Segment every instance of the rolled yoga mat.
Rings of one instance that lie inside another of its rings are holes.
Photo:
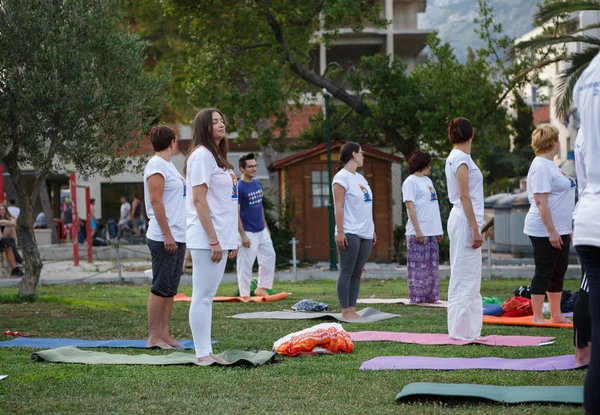
[[[71,346],[54,349],[40,351],[32,353],[30,360],[34,362],[72,363],[87,364],[139,365],[195,365],[196,358],[195,354],[176,352],[166,355],[152,355],[144,354],[136,355],[114,354],[102,352],[84,351]],[[235,365],[255,367],[269,362],[274,359],[276,354],[271,351],[265,351],[253,352],[238,350],[227,350],[217,355],[228,362],[227,366]],[[226,366],[216,362],[211,364],[215,366]],[[207,363],[201,366],[209,366]]]
[[[19,347],[42,348],[55,348],[69,346],[84,348],[140,348],[147,349],[146,344],[147,340],[88,340],[65,338],[31,338],[19,337],[10,341],[0,342],[0,347]],[[194,350],[194,345],[193,340],[184,340],[179,342],[184,346],[183,349]],[[218,342],[212,339],[212,345]]]
[[[409,299],[404,298],[388,299],[370,298],[365,299],[358,299],[357,302],[359,304],[391,304],[414,305],[426,307],[444,308],[448,308],[448,302],[441,300],[434,303],[419,303],[411,304]]]
[[[392,341],[396,342],[426,345],[459,345],[478,344],[492,346],[506,346],[511,347],[538,346],[548,344],[556,338],[552,337],[532,336],[506,336],[494,335],[481,337],[477,340],[471,341],[466,341],[450,339],[448,334],[415,333],[397,332],[370,331],[349,332],[353,341],[357,342],[368,341]]]
[[[349,323],[361,323],[374,322],[399,317],[397,314],[386,313],[369,307],[356,312],[362,317],[360,320],[347,320],[342,317],[341,313],[309,312],[280,311],[266,312],[260,312],[237,314],[229,317],[239,319],[271,319],[294,320],[329,318]]]
[[[527,326],[543,327],[558,328],[567,328],[572,329],[574,324],[561,323],[551,324],[548,319],[546,324],[533,323],[532,316],[516,317],[506,317],[502,316],[498,317],[497,316],[483,315],[483,323],[486,324],[514,325]]]
[[[469,384],[420,383],[412,383],[405,386],[395,397],[396,404],[421,398],[427,399],[454,398],[468,398],[500,402],[504,404],[535,403],[578,404],[583,404],[583,386],[514,386],[510,387],[504,386]]]
[[[480,369],[503,370],[532,371],[570,370],[582,367],[574,364],[574,355],[563,355],[550,357],[522,359],[511,359],[490,357],[476,358],[443,358],[419,356],[387,356],[377,357],[363,363],[359,369],[363,370],[459,370]]]
[[[232,297],[220,296],[214,297],[213,302],[242,302],[246,303],[255,302],[274,302],[284,300],[288,298],[288,292],[282,292],[276,294],[265,296],[254,296],[244,299],[241,297]],[[192,298],[182,293],[178,293],[174,298],[174,301],[178,301],[191,302]]]

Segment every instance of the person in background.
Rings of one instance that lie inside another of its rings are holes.
[[[197,114],[193,123],[193,135],[190,152],[185,162],[186,182],[187,189],[191,189],[192,195],[186,199],[187,221],[186,241],[191,253],[193,268],[192,278],[193,284],[192,300],[189,313],[191,331],[193,335],[197,364],[225,363],[220,357],[212,353],[211,337],[213,300],[223,276],[226,264],[226,257],[232,259],[236,257],[238,246],[238,182],[232,166],[227,160],[228,146],[226,136],[226,126],[221,112],[215,109],[204,109]]]
[[[70,243],[73,230],[73,211],[70,202],[67,202],[61,216],[63,226],[64,237],[68,243],[69,241]]]
[[[17,220],[20,214],[20,208],[16,206],[16,200],[14,199],[10,199],[8,209],[13,217]]]
[[[364,153],[358,143],[352,142],[346,142],[340,149],[339,169],[332,181],[332,188],[335,211],[336,243],[339,249],[339,255],[340,271],[337,284],[337,292],[342,312],[342,317],[349,320],[361,319],[360,315],[356,311],[356,305],[358,297],[363,269],[368,259],[372,247],[376,244],[377,238],[373,218],[373,201],[372,192],[367,180],[356,170],[364,166]]]
[[[408,161],[408,170],[411,174],[404,182],[402,186],[402,192],[409,219],[406,226],[407,252],[407,280],[410,302],[414,304],[422,302],[433,303],[439,301],[439,250],[438,243],[443,239],[443,231],[437,193],[431,180],[427,175],[431,172],[431,154],[416,149]]]
[[[148,162],[144,171],[144,198],[149,219],[149,226],[147,234],[147,242],[152,256],[152,284],[148,301],[148,320],[149,334],[146,347],[158,347],[164,349],[179,348],[183,346],[170,336],[170,326],[174,297],[177,293],[182,271],[182,266],[186,249],[186,186],[185,181],[171,160],[176,150],[176,134],[174,130],[164,125],[152,128],[150,138],[155,154]]]
[[[546,324],[543,313],[543,305],[546,294],[550,303],[551,323],[572,323],[569,319],[562,316],[561,305],[564,278],[568,265],[576,187],[575,181],[569,177],[553,162],[560,149],[559,132],[555,127],[547,124],[538,126],[532,134],[532,146],[536,155],[531,164],[527,177],[527,189],[530,205],[524,224],[524,233],[529,236],[533,247],[535,271],[531,285],[533,316],[533,323]]]
[[[267,289],[272,289],[275,271],[276,255],[271,237],[270,231],[267,225],[263,202],[263,190],[259,181],[255,179],[258,164],[252,152],[240,158],[239,167],[242,174],[242,178],[238,185],[239,199],[239,218],[238,229],[241,240],[241,245],[238,251],[237,260],[237,273],[240,296],[246,298],[250,296],[250,288],[253,265],[258,256],[259,269],[258,274],[258,283],[255,292],[255,296],[268,296]]]
[[[600,282],[600,216],[597,211],[600,204],[600,147],[600,90],[599,86],[600,78],[600,54],[597,54],[580,76],[574,88],[573,102],[579,111],[581,118],[581,128],[585,134],[585,157],[584,170],[587,181],[575,214],[575,219],[573,241],[587,276],[589,292],[589,307],[592,331],[591,343],[596,344],[592,349],[584,387],[584,407],[587,414],[600,414],[600,346]]]
[[[46,215],[42,210],[36,217],[34,224],[34,229],[46,229],[47,227]]]
[[[480,291],[481,285],[482,256],[481,252],[482,240],[481,230],[484,211],[483,175],[471,156],[472,143],[474,138],[474,130],[470,121],[465,118],[459,117],[451,120],[448,126],[448,138],[453,147],[446,160],[445,171],[449,200],[453,206],[448,221],[448,234],[450,241],[450,261],[451,273],[448,291],[448,328],[450,339],[473,341],[481,336],[483,307]]]
[[[123,227],[127,225],[131,219],[131,205],[127,202],[127,198],[123,195],[120,200],[121,201],[120,212],[120,219],[118,223],[118,236],[120,239]]]
[[[132,203],[131,210],[132,211],[131,218],[133,231],[138,235],[140,235],[140,227],[142,223],[142,203],[140,199],[138,194],[134,194],[134,199]]]
[[[90,222],[91,230],[94,231],[97,229],[97,221],[95,211],[95,204],[96,200],[92,197],[90,200]]]
[[[20,277],[24,275],[22,270],[18,267],[18,263],[22,265],[23,261],[17,250],[16,241],[17,241],[16,224],[16,220],[10,212],[6,204],[0,204],[0,250],[4,251],[11,270],[10,277]]]

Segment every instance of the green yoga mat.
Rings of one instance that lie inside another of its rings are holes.
[[[529,403],[583,404],[583,386],[518,386],[512,387],[488,385],[466,384],[420,383],[412,383],[405,386],[395,399],[396,403],[401,403],[419,398],[430,398],[434,399],[447,398],[468,398],[494,401],[506,404]]]
[[[45,350],[32,353],[30,360],[34,362],[72,363],[89,364],[109,364],[132,365],[194,365],[196,359],[194,354],[178,352],[174,352],[167,355],[157,355],[141,354],[137,355],[115,354],[103,352],[84,351],[72,346],[67,346],[54,349]],[[272,361],[276,354],[270,351],[264,351],[254,352],[238,350],[227,350],[217,355],[229,363],[227,366],[234,365],[256,367]],[[221,364],[213,363],[216,366]]]

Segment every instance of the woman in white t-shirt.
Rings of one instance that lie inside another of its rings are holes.
[[[589,300],[592,331],[592,344],[591,357],[587,372],[584,389],[584,406],[587,414],[600,414],[600,346],[600,216],[597,211],[600,204],[600,134],[600,95],[599,91],[600,69],[600,52],[591,62],[579,78],[575,86],[573,100],[581,116],[581,127],[586,135],[585,142],[585,159],[584,168],[587,181],[585,188],[578,204],[575,219],[573,242],[586,272],[589,288]]]
[[[196,115],[193,125],[193,134],[191,150],[186,162],[186,183],[192,194],[186,200],[187,220],[186,242],[191,253],[193,268],[193,292],[189,315],[197,360],[200,364],[225,363],[223,359],[212,353],[211,336],[212,312],[212,302],[223,276],[226,264],[226,256],[233,259],[237,253],[238,243],[237,227],[238,223],[238,192],[237,179],[233,171],[233,167],[227,160],[228,147],[226,137],[226,128],[222,113],[215,109],[204,109]]]
[[[427,175],[431,172],[431,154],[416,149],[408,160],[408,170],[411,174],[404,182],[402,188],[403,201],[405,202],[408,215],[405,234],[407,241],[407,282],[410,301],[412,304],[424,302],[433,304],[439,300],[439,251],[438,242],[442,240],[443,233],[437,193],[431,180]]]
[[[533,131],[531,145],[537,155],[532,162],[527,177],[527,191],[530,204],[530,208],[525,219],[524,233],[529,236],[533,247],[535,271],[531,285],[533,316],[533,322],[542,324],[546,323],[542,310],[546,293],[550,304],[551,323],[572,323],[561,314],[561,302],[564,278],[568,265],[573,213],[575,204],[576,182],[562,171],[553,161],[560,149],[558,129],[550,125],[541,125]]]
[[[356,312],[356,304],[360,287],[361,276],[372,247],[376,242],[376,237],[372,211],[373,201],[372,191],[364,177],[356,171],[364,165],[364,154],[359,144],[352,142],[347,142],[340,148],[340,167],[338,172],[332,180],[332,185],[335,213],[336,234],[335,238],[339,251],[340,272],[337,284],[337,292],[342,312],[342,317],[349,320],[353,320],[362,318]]]
[[[170,335],[169,329],[174,297],[177,293],[180,279],[183,260],[186,249],[185,239],[186,222],[185,207],[186,189],[184,180],[170,159],[176,151],[176,132],[167,126],[155,126],[150,133],[150,139],[156,154],[148,161],[144,171],[144,196],[149,223],[146,235],[152,259],[152,284],[148,302],[148,317],[149,335],[146,347],[159,347],[164,349],[181,348],[181,344],[174,340]]]
[[[451,273],[448,291],[448,324],[449,336],[454,339],[469,340],[477,339],[481,335],[483,307],[480,293],[482,260],[481,249],[482,242],[481,229],[483,222],[484,205],[483,196],[483,174],[470,156],[474,132],[471,121],[460,117],[452,120],[448,126],[448,136],[453,148],[446,160],[445,169],[449,199],[453,206],[448,221],[448,233],[450,241],[450,259]]]

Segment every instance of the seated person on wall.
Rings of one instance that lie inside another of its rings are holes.
[[[16,265],[24,263],[17,250],[16,243],[17,239],[16,228],[16,219],[13,217],[5,204],[0,204],[0,250],[4,251],[7,260],[11,268],[11,276],[15,277],[19,277],[23,276],[23,271]]]

